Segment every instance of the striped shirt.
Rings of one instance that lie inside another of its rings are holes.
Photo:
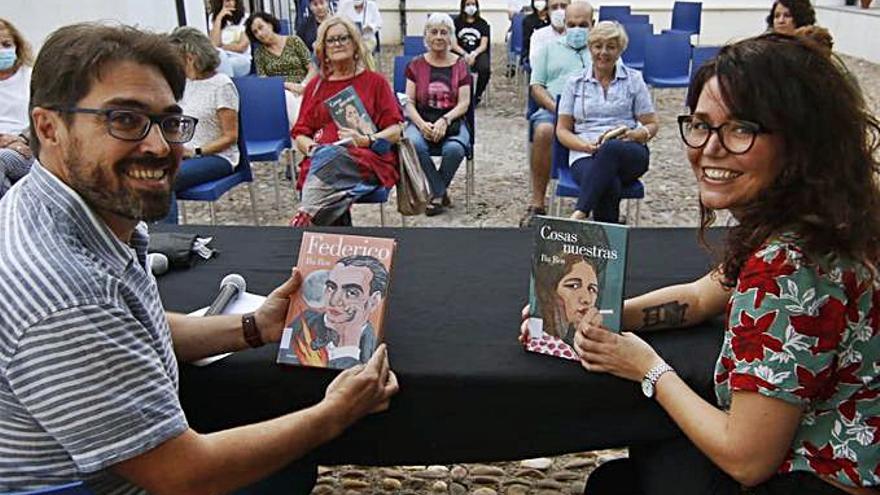
[[[137,226],[128,245],[120,241],[73,190],[36,162],[30,174],[9,191],[0,203],[0,492],[30,490],[82,479],[97,494],[127,494],[144,492],[107,470],[113,464],[135,457],[184,432],[188,427],[177,396],[178,374],[168,326],[155,281],[146,264],[147,232],[143,222]]]

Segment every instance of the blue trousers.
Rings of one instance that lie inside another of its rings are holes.
[[[458,135],[447,137],[441,142],[435,143],[427,141],[416,126],[412,123],[408,124],[405,132],[406,136],[413,144],[418,154],[420,162],[430,186],[432,197],[437,198],[444,196],[456,172],[466,155],[470,140],[470,135],[466,125],[462,121]],[[434,164],[431,158],[431,154],[442,156],[439,170],[435,168]]]
[[[649,152],[645,145],[630,141],[615,140],[603,144],[597,152],[591,156],[578,159],[571,166],[573,177],[581,187],[576,209],[588,214],[592,211],[594,220],[613,223],[619,222],[619,206],[622,188],[639,178],[648,170]]]
[[[196,185],[215,180],[231,174],[234,170],[228,160],[216,155],[207,155],[202,157],[187,159],[182,162],[174,183],[169,214],[161,223],[178,224],[178,207],[176,199],[176,192],[185,190]]]

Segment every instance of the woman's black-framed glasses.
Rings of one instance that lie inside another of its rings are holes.
[[[52,110],[64,113],[80,113],[100,115],[104,117],[109,134],[115,138],[125,141],[139,141],[145,139],[154,123],[158,125],[162,135],[167,142],[173,144],[181,144],[189,142],[193,137],[198,119],[190,116],[172,113],[150,114],[138,110],[126,109],[101,109],[70,107],[51,107]]]
[[[703,148],[708,142],[712,132],[717,133],[722,147],[732,154],[743,154],[748,152],[752,147],[758,134],[769,132],[759,124],[753,122],[739,120],[729,121],[714,127],[699,119],[695,119],[693,115],[680,115],[677,120],[681,137],[687,146],[696,149]]]
[[[340,46],[345,46],[350,42],[352,38],[349,34],[344,34],[346,35],[342,35],[326,38],[326,43],[331,46],[335,45]]]

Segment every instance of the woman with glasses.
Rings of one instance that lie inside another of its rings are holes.
[[[402,118],[397,99],[384,76],[367,68],[366,55],[356,27],[347,20],[336,15],[321,23],[315,44],[315,54],[319,64],[319,74],[306,85],[299,117],[292,131],[297,147],[306,157],[301,163],[296,187],[302,190],[301,202],[290,224],[294,226],[325,225],[352,225],[349,209],[353,202],[381,187],[392,188],[398,179],[397,157],[391,145],[398,142]],[[345,110],[352,104],[359,113],[358,123],[368,121],[371,126],[349,124]]]
[[[464,119],[470,103],[471,89],[471,78],[466,62],[451,52],[455,29],[451,16],[441,13],[433,13],[427,20],[424,31],[424,38],[428,51],[422,56],[413,59],[406,68],[407,115],[410,120],[405,133],[418,153],[420,163],[429,181],[432,197],[425,211],[427,216],[437,215],[451,204],[447,190],[470,145],[470,134]],[[442,155],[440,169],[436,169],[431,158],[432,153]]]
[[[16,182],[25,176],[29,171],[34,159],[29,144],[30,137],[28,108],[32,57],[30,46],[17,29],[7,20],[0,18],[0,198]]]
[[[194,136],[184,149],[184,158],[174,183],[174,191],[183,191],[195,185],[218,179],[232,173],[239,162],[240,155],[237,144],[239,129],[238,124],[239,96],[234,84],[228,76],[217,71],[220,61],[218,54],[207,37],[193,27],[178,27],[169,36],[170,41],[177,46],[185,69],[187,80],[185,91],[180,103],[184,113],[199,119]],[[177,203],[172,199],[172,207],[167,219],[167,223],[177,223]]]
[[[569,164],[573,176],[581,187],[572,219],[586,219],[592,211],[594,220],[613,223],[619,222],[619,205],[622,189],[642,176],[648,170],[649,152],[646,144],[658,131],[658,122],[649,92],[640,72],[626,66],[619,60],[628,43],[627,33],[619,23],[612,21],[602,21],[589,31],[588,46],[592,60],[580,74],[571,78],[561,93],[556,130],[558,141],[569,150]]]
[[[690,326],[720,316],[727,322],[714,374],[715,400],[707,401],[692,390],[649,344],[632,332],[617,334],[583,321],[574,339],[583,368],[642,383],[644,395],[658,402],[687,438],[630,447],[630,459],[604,464],[588,478],[586,493],[658,493],[711,494],[762,494],[877,494],[880,483],[880,273],[877,266],[880,246],[880,192],[878,188],[880,127],[844,74],[818,48],[793,37],[769,34],[726,46],[696,73],[687,102],[690,113],[677,121],[697,183],[701,208],[701,234],[715,222],[717,210],[729,210],[737,221],[729,227],[718,267],[696,282],[663,288],[624,302],[624,328],[641,331]]]

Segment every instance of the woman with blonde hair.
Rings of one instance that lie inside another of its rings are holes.
[[[29,118],[28,111],[32,56],[30,46],[13,24],[0,17],[0,198],[18,180],[27,174],[34,159],[29,144]]]
[[[368,68],[368,55],[360,41],[360,34],[352,22],[334,15],[320,24],[315,45],[315,56],[319,65],[318,76],[310,80],[305,88],[299,116],[292,132],[298,148],[307,157],[301,163],[297,186],[302,192],[301,204],[291,222],[291,226],[328,225],[350,225],[349,208],[354,201],[380,187],[391,188],[398,180],[397,159],[391,145],[398,142],[402,118],[396,97],[384,76]],[[369,129],[362,125],[355,129],[346,124],[344,108],[350,103],[363,112],[360,120],[372,123]],[[334,118],[330,108],[342,109],[341,118]]]

